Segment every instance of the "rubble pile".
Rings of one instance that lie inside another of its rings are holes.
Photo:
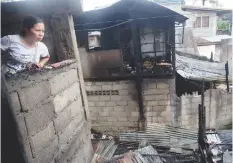
[[[96,143],[95,154],[91,163],[187,163],[194,163],[199,162],[197,153],[194,151],[198,148],[197,141],[197,133],[189,130],[180,128],[176,128],[169,126],[157,124],[149,125],[148,126],[145,132],[140,132],[122,133],[119,137],[115,138],[98,133],[95,132],[92,137],[94,142]],[[96,142],[98,138],[99,142]]]
[[[207,153],[208,156],[210,161],[214,163],[222,162],[225,163],[232,162],[232,138],[231,133],[224,131],[217,132],[213,130],[208,130],[210,131],[206,131],[206,138],[205,143],[206,143],[208,148]]]
[[[182,163],[180,162],[185,163],[185,162],[190,163],[194,163],[198,162],[198,158],[197,154],[193,151],[192,152],[190,151],[184,154],[185,153],[177,153],[173,152],[167,148],[157,147],[151,145],[147,145],[147,143],[145,147],[140,146],[140,144],[135,145],[137,144],[132,143],[132,145],[129,141],[129,146],[125,146],[125,147],[124,151],[117,142],[106,140],[101,140],[98,145],[98,147],[91,163]],[[127,145],[126,141],[123,144]]]
[[[187,129],[165,125],[154,123],[156,124],[149,124],[145,131],[122,133],[117,137],[109,136],[93,131],[92,139],[94,144],[95,154],[91,163],[203,163],[201,160],[201,153],[199,148],[200,146],[198,143],[198,136],[197,132]],[[205,157],[210,161],[207,162],[218,163],[227,163],[232,161],[231,157],[232,155],[232,136],[230,132],[223,131],[218,133],[218,132],[210,130],[205,130],[205,144],[207,144],[205,151],[206,151]]]

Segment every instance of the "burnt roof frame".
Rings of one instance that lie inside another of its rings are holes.
[[[116,21],[120,20],[125,21],[131,19],[141,19],[146,17],[150,17],[154,19],[159,18],[161,18],[174,17],[176,22],[183,22],[188,19],[187,17],[165,7],[158,4],[157,3],[146,0],[121,0],[108,7],[103,8],[84,12],[79,16],[74,18],[75,24],[83,24],[90,23],[95,24],[93,23],[104,21],[102,22],[109,21]],[[146,15],[148,16],[138,16],[130,17],[129,12],[133,12],[132,11],[142,14]],[[125,17],[119,17],[120,14],[125,15]]]

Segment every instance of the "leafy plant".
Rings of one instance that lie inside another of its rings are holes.
[[[229,21],[220,19],[217,21],[217,29],[219,30],[226,31],[230,30],[230,27],[231,23]]]

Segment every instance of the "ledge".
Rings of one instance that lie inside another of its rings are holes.
[[[48,80],[53,77],[61,73],[66,72],[69,70],[73,69],[77,69],[77,62],[74,60],[66,60],[68,61],[59,62],[60,66],[60,67],[50,69],[46,69],[44,68],[40,70],[29,71],[25,71],[9,76],[11,77],[6,77],[7,87],[8,87],[8,91],[11,92],[19,88],[24,88],[29,86],[33,84],[33,83],[37,83],[46,80]]]

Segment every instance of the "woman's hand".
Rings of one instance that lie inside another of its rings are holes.
[[[26,66],[26,68],[30,70],[35,69],[42,69],[40,68],[44,67],[45,64],[49,59],[51,57],[47,56],[49,57],[45,57],[41,59],[39,63],[28,63]]]
[[[28,63],[26,66],[27,69],[30,70],[34,69],[38,69],[42,68],[41,64],[39,63]]]
[[[42,68],[44,66],[40,63],[38,63],[34,65],[38,66],[36,67],[38,68]]]
[[[50,57],[51,56],[49,56],[41,58],[40,62],[38,63],[38,67],[43,68],[41,67],[45,67],[44,66],[48,61]]]

